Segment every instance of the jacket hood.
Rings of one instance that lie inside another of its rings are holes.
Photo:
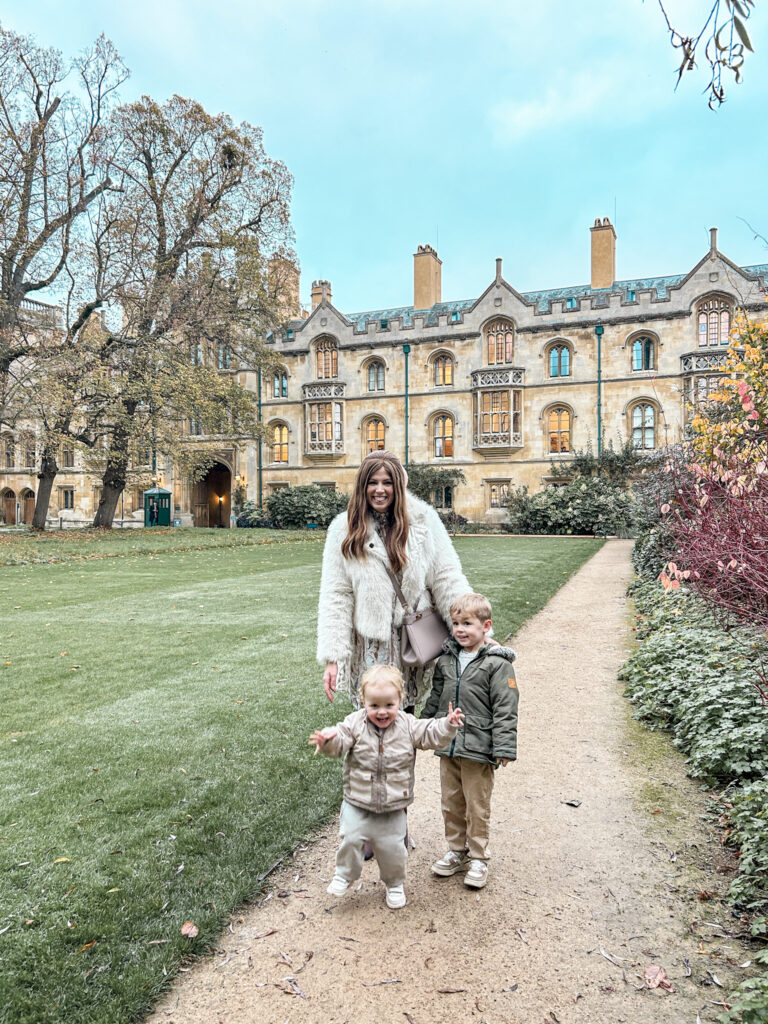
[[[478,655],[491,655],[500,657],[510,662],[516,661],[516,652],[512,648],[496,644],[482,644],[478,650]],[[457,656],[462,648],[454,639],[449,637],[444,641],[442,650],[448,653],[452,653]]]

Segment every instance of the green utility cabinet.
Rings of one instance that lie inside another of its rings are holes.
[[[144,492],[144,523],[145,527],[154,526],[171,526],[171,491],[156,486]]]

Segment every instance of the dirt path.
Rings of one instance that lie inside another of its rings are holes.
[[[151,1024],[457,1024],[579,1024],[683,1024],[716,1020],[720,995],[707,970],[728,986],[748,955],[718,925],[731,926],[722,905],[695,899],[696,890],[726,887],[725,875],[701,875],[700,866],[719,852],[699,819],[707,798],[685,779],[679,759],[661,738],[643,736],[630,722],[615,677],[633,637],[624,594],[630,575],[630,542],[610,541],[515,638],[521,697],[520,760],[499,774],[494,795],[492,876],[480,894],[464,888],[460,876],[435,880],[428,871],[431,860],[443,851],[436,758],[419,753],[416,802],[408,816],[417,847],[409,861],[408,906],[397,912],[387,910],[373,865],[367,865],[360,890],[339,901],[326,894],[337,840],[334,826],[272,878],[274,888],[262,905],[234,918],[220,940],[220,954],[183,975],[150,1019]],[[665,968],[676,992],[642,989],[644,969],[653,963]]]

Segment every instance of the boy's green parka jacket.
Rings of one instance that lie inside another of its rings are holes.
[[[464,712],[465,720],[456,737],[451,743],[437,751],[438,756],[460,757],[496,765],[497,759],[516,759],[518,704],[519,693],[512,664],[516,656],[511,648],[488,644],[480,647],[476,658],[469,663],[461,675],[458,655],[461,646],[454,640],[447,639],[443,647],[444,653],[436,660],[431,691],[420,717],[442,717],[448,714],[449,702]]]

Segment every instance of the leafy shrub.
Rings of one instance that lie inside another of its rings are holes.
[[[249,501],[244,501],[237,516],[236,523],[237,527],[244,528],[262,527],[263,528],[272,528],[274,525],[271,520],[266,509],[258,506],[255,502]]]
[[[438,495],[445,499],[445,490],[449,489],[452,493],[459,483],[466,483],[466,478],[461,468],[432,466],[427,464],[416,464],[412,463],[407,465],[408,483],[408,489],[415,495],[428,503],[435,505]]]
[[[455,533],[468,524],[468,519],[457,513],[453,509],[441,510],[438,513],[447,530],[451,533]]]
[[[508,529],[512,532],[531,534],[612,534],[628,535],[632,531],[635,518],[635,503],[630,493],[601,477],[578,477],[564,486],[550,486],[532,495],[524,487],[513,490],[507,497],[509,512]]]
[[[755,635],[736,631],[727,633],[717,626],[701,602],[684,590],[671,593],[669,602],[658,584],[645,584],[635,589],[636,600],[651,613],[645,624],[647,632],[641,647],[623,666],[620,677],[626,682],[626,694],[636,709],[636,716],[654,727],[670,728],[676,745],[687,754],[689,774],[710,784],[757,779],[768,770],[768,717],[762,711],[761,699],[753,681],[760,677],[760,651],[755,644]]]
[[[273,525],[279,529],[304,528],[310,523],[315,523],[321,528],[326,528],[335,516],[346,509],[349,499],[347,495],[314,484],[292,487],[282,488],[270,495],[267,500],[267,511]]]
[[[636,582],[632,588],[641,616],[637,636],[643,643],[621,669],[628,697],[636,707],[636,715],[653,727],[670,728],[677,744],[688,756],[690,774],[711,783],[729,783],[729,843],[739,850],[739,871],[728,893],[732,904],[752,916],[751,934],[764,939],[768,934],[768,816],[768,710],[760,699],[767,638],[753,629],[726,630],[719,626],[705,602],[684,587],[666,593],[658,583]],[[717,1018],[721,1024],[764,1024],[768,1019],[768,972],[744,981],[729,997],[730,1011]],[[756,954],[754,961],[768,968],[768,949]]]

